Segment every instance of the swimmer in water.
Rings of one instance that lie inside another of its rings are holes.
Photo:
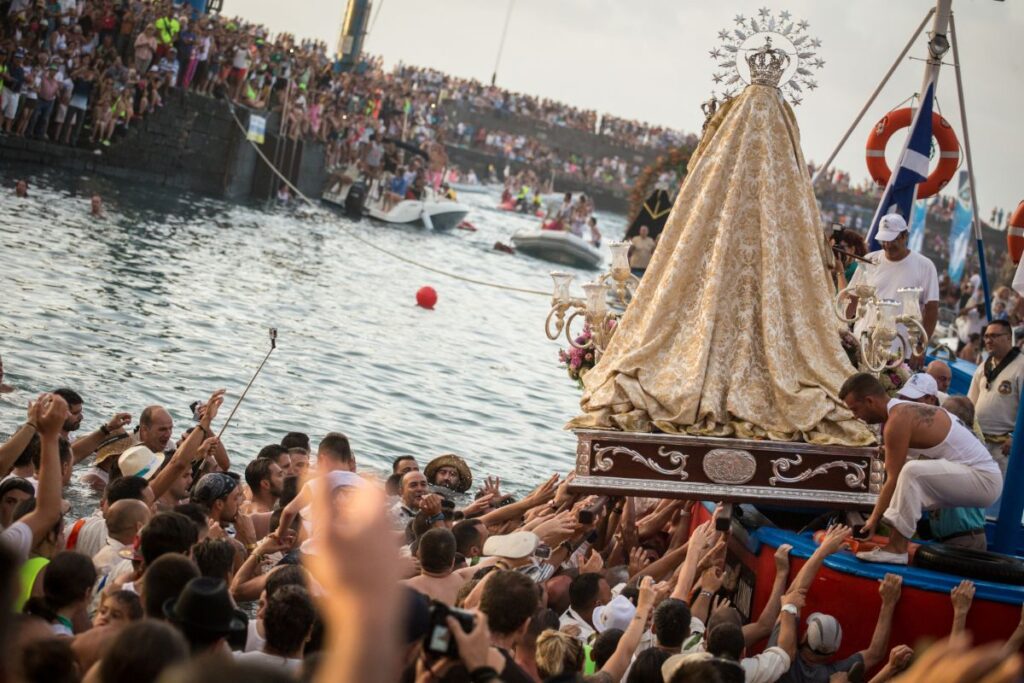
[[[90,212],[92,216],[97,217],[102,217],[104,216],[101,197],[97,194],[93,194],[91,198],[91,203]]]
[[[24,198],[28,198],[28,183],[23,179],[19,179],[16,183],[15,193],[17,197]]]

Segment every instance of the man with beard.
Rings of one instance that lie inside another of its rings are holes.
[[[130,413],[116,413],[110,421],[91,433],[75,438],[71,438],[71,433],[77,431],[80,427],[84,417],[84,401],[80,394],[69,388],[60,388],[51,392],[62,397],[69,406],[69,414],[63,426],[61,436],[72,443],[73,463],[76,464],[96,451],[105,440],[112,434],[120,430],[131,421]]]
[[[245,470],[245,479],[251,491],[253,501],[249,512],[256,513],[267,513],[272,512],[281,494],[285,475],[280,466],[271,458],[258,457],[249,463]]]
[[[463,493],[470,489],[473,480],[471,470],[462,458],[453,454],[444,454],[432,460],[426,467],[424,471],[427,482],[433,486],[445,488],[456,492]]]
[[[239,510],[244,499],[238,480],[235,476],[222,472],[214,472],[202,476],[197,482],[191,493],[191,501],[203,507],[206,511],[209,523],[222,526],[235,525],[235,538],[249,550],[254,547],[257,540],[251,519]]]

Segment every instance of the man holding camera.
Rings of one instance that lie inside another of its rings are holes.
[[[882,217],[875,239],[882,245],[882,249],[868,254],[865,258],[875,265],[861,264],[855,272],[849,285],[867,284],[875,287],[877,298],[899,300],[898,289],[916,287],[921,289],[920,302],[922,313],[922,324],[928,337],[933,334],[937,322],[939,293],[937,271],[931,260],[921,254],[913,252],[908,248],[908,229],[905,219],[900,214],[890,214]],[[858,340],[871,321],[863,318],[855,324],[854,335]],[[911,357],[911,364],[916,367],[923,365],[923,355]],[[848,315],[852,315],[857,305],[856,297],[851,297]],[[898,326],[900,334],[905,336],[907,332],[903,325]]]

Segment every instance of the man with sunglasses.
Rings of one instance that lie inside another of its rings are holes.
[[[1013,342],[1012,328],[1006,320],[995,320],[986,326],[983,338],[988,357],[977,369],[972,380],[968,395],[975,406],[976,417],[985,437],[986,446],[1004,474],[1006,470],[1024,377],[1024,358]]]

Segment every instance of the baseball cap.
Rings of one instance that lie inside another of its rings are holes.
[[[485,556],[493,556],[511,559],[520,559],[532,555],[541,541],[535,533],[528,531],[521,531],[508,534],[489,537],[485,543],[482,553]]]
[[[833,616],[814,611],[808,618],[806,632],[807,643],[811,650],[817,654],[824,655],[834,654],[840,647],[842,636],[842,630],[838,621]]]
[[[898,392],[898,397],[914,400],[927,396],[937,397],[938,388],[935,380],[932,376],[925,373],[916,373],[910,377],[904,385]]]
[[[636,612],[636,608],[628,598],[622,595],[618,595],[606,604],[595,607],[592,616],[593,625],[598,632],[603,632],[610,629],[619,629],[625,631]]]
[[[907,224],[904,218],[898,214],[889,214],[884,216],[880,220],[878,230],[875,237],[876,241],[881,242],[889,242],[898,238],[901,233],[908,230]]]
[[[118,457],[118,466],[123,476],[138,476],[148,480],[154,475],[164,459],[144,445],[140,444],[127,449]]]

